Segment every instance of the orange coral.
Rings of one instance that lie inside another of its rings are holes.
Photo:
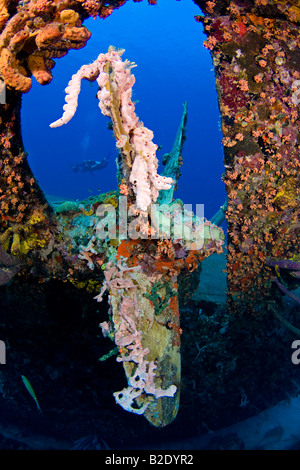
[[[52,75],[50,71],[46,65],[43,57],[39,56],[35,56],[33,55],[28,57],[28,67],[32,74],[36,79],[39,84],[43,85],[48,84],[52,79]]]
[[[37,80],[40,84],[44,85],[50,82],[52,78],[51,70],[53,63],[48,59],[62,57],[71,49],[83,48],[90,37],[90,32],[81,23],[78,12],[71,9],[62,9],[58,2],[32,1],[23,6],[6,24],[0,36],[0,74],[6,85],[24,93],[29,91],[31,87],[31,79],[28,75],[28,70]],[[1,24],[1,1],[0,3],[0,26]]]
[[[38,49],[41,49],[49,47],[53,43],[57,41],[62,38],[63,34],[63,31],[60,24],[58,23],[50,23],[50,24],[41,29],[36,36],[35,41],[36,45]]]
[[[8,2],[9,4],[8,0],[0,0],[0,28],[2,28],[2,27],[5,23],[9,17],[9,15],[7,10]]]
[[[0,60],[0,71],[2,78],[6,84],[11,86],[18,90],[24,92],[28,92],[31,87],[31,79],[25,76],[20,70],[13,54],[7,49],[3,49],[1,53]]]

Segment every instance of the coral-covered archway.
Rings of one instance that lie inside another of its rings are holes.
[[[228,279],[231,298],[241,297],[253,298],[253,294],[261,291],[269,292],[270,271],[265,268],[265,259],[291,258],[299,254],[299,175],[299,136],[298,132],[299,70],[298,38],[299,2],[256,1],[196,2],[205,14],[195,18],[203,23],[208,38],[204,44],[211,52],[215,69],[223,131],[226,173],[224,178],[228,194],[227,220],[229,228]],[[1,176],[1,241],[6,250],[9,245],[11,254],[26,255],[44,247],[49,243],[54,226],[49,210],[26,162],[19,126],[20,94],[30,90],[32,74],[40,84],[48,84],[52,77],[53,60],[66,54],[68,50],[82,48],[91,35],[81,22],[90,15],[104,18],[126,2],[122,1],[38,1],[26,2],[3,2],[1,16],[1,40],[0,73],[7,86],[7,104],[2,107],[1,136],[2,155]]]

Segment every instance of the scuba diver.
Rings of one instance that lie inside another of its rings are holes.
[[[72,166],[72,170],[75,172],[81,171],[82,173],[88,172],[92,173],[96,171],[104,169],[107,165],[109,161],[108,157],[106,157],[100,161],[90,160],[83,160],[82,162]]]

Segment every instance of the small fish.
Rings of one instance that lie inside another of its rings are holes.
[[[38,402],[38,400],[36,396],[35,392],[29,380],[23,375],[21,375],[21,377],[25,387],[35,402],[38,409],[41,414],[42,412],[42,411]]]

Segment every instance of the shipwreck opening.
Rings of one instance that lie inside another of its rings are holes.
[[[255,287],[268,286],[262,282],[255,284],[256,279],[261,280],[260,276],[266,256],[273,258],[280,256],[288,258],[281,263],[280,269],[284,269],[294,253],[299,254],[297,238],[293,239],[290,233],[299,229],[299,195],[296,184],[298,180],[288,178],[294,169],[289,167],[292,155],[296,162],[299,157],[294,151],[293,138],[296,143],[298,137],[296,131],[299,127],[294,113],[298,110],[293,109],[294,117],[297,123],[293,133],[289,125],[290,120],[286,113],[277,113],[284,108],[287,101],[292,109],[289,89],[285,94],[285,85],[289,84],[289,75],[273,65],[280,67],[284,65],[285,52],[277,50],[281,45],[282,27],[285,31],[285,23],[281,23],[282,15],[276,12],[278,20],[267,19],[266,30],[275,47],[267,51],[267,60],[262,60],[257,53],[261,45],[261,30],[264,23],[261,16],[247,15],[247,10],[243,11],[245,22],[237,23],[235,18],[241,8],[252,7],[248,2],[231,2],[228,10],[225,2],[220,4],[215,17],[209,20],[218,23],[215,29],[210,28],[209,38],[212,49],[218,55],[221,49],[221,67],[216,67],[217,79],[223,88],[234,93],[225,93],[225,100],[223,104],[224,128],[227,133],[227,166],[234,162],[236,148],[240,149],[237,165],[242,177],[234,171],[227,171],[228,178],[232,180],[229,184],[241,192],[242,199],[236,198],[232,190],[231,207],[233,214],[230,224],[237,229],[231,233],[235,247],[231,243],[231,285],[234,295],[238,295],[243,285],[253,288],[248,297],[254,294],[252,299],[243,305],[244,310],[239,309],[238,300],[234,308],[224,311],[209,303],[193,302],[187,305],[183,315],[181,326],[183,331],[182,352],[183,363],[182,402],[177,419],[163,434],[152,429],[151,436],[158,440],[158,436],[167,441],[173,436],[179,441],[183,429],[195,434],[231,424],[233,419],[241,420],[266,408],[286,397],[286,391],[299,391],[297,372],[291,361],[290,337],[285,330],[282,321],[278,324],[278,312],[274,309],[277,299],[280,312],[284,311],[289,319],[297,318],[299,307],[293,305],[288,297],[280,298],[275,285],[269,290],[270,296],[266,301],[260,299],[260,291]],[[51,222],[42,218],[43,214],[38,212],[32,201],[40,208],[41,202],[40,197],[28,197],[29,206],[28,217],[24,217],[26,205],[21,208],[16,221],[3,214],[4,229],[8,228],[2,235],[4,246],[13,255],[21,254],[25,258],[32,259],[34,264],[28,267],[28,271],[19,276],[10,284],[6,283],[14,274],[14,270],[19,268],[10,257],[5,257],[5,253],[1,252],[6,278],[3,288],[0,292],[0,302],[3,313],[1,317],[1,327],[7,333],[0,336],[5,342],[9,358],[10,372],[7,377],[0,376],[0,385],[4,387],[1,391],[4,399],[7,400],[15,416],[22,408],[22,417],[26,422],[30,421],[35,402],[26,401],[21,382],[15,387],[16,381],[20,379],[20,374],[30,374],[34,384],[38,384],[39,396],[46,405],[46,410],[53,418],[53,430],[62,433],[75,423],[73,418],[76,414],[76,423],[84,416],[84,424],[91,425],[84,429],[96,431],[103,427],[106,431],[107,422],[110,426],[110,446],[119,445],[137,445],[136,430],[138,426],[141,445],[149,444],[150,429],[146,423],[141,424],[137,417],[125,413],[115,406],[110,391],[122,388],[122,383],[112,386],[105,381],[110,379],[109,374],[103,378],[104,386],[99,390],[92,382],[99,383],[100,377],[89,368],[89,355],[99,354],[92,317],[97,321],[97,306],[88,288],[93,288],[93,280],[89,276],[88,284],[80,290],[79,279],[73,276],[70,283],[65,283],[67,274],[68,262],[59,280],[53,278],[68,255],[78,255],[78,246],[88,243],[89,239],[83,240],[78,237],[73,246],[68,244],[69,253],[64,252],[67,243],[61,243],[62,239],[57,240],[53,251],[48,229]],[[50,136],[43,141],[49,143],[49,148],[43,144],[44,152],[50,151],[55,169],[50,172],[46,162],[48,181],[53,182],[60,173],[64,183],[63,189],[67,188],[67,178],[63,168],[64,163],[63,154],[69,154],[73,157],[76,147],[68,148],[73,141],[61,134],[61,140],[57,139],[52,147]],[[268,196],[268,208],[263,207],[264,199],[260,195],[258,201],[262,207],[251,207],[247,199],[247,192],[262,184],[267,191],[259,190]],[[273,137],[279,140],[279,144],[284,144],[285,159],[267,160],[264,150],[272,151]],[[16,155],[16,160],[9,150],[13,134],[3,143],[10,160],[5,165],[11,164],[11,170],[21,164],[23,155]],[[275,98],[276,106],[270,122],[266,121],[264,96],[271,96]],[[156,284],[148,300],[155,304],[160,315],[160,306],[165,307],[165,303]],[[88,113],[94,108],[97,122],[101,119],[94,95],[86,107],[86,111],[83,115],[82,120],[89,115],[93,123],[94,117]],[[10,176],[3,179],[11,192],[7,192],[6,199],[14,206],[14,189],[20,192],[18,183],[10,187]],[[64,364],[54,362],[46,369],[49,364],[48,348],[51,343],[58,357]],[[82,446],[102,445],[91,435],[79,439]],[[234,438],[232,442],[219,442],[218,448],[243,446],[244,442]],[[244,168],[241,162],[248,168],[250,177],[254,176],[253,182],[247,190],[244,181]],[[229,116],[242,108],[243,112],[248,111],[247,106],[253,106],[253,113],[241,115],[233,126],[234,116]],[[80,151],[88,153],[91,136],[85,132]],[[154,88],[153,71],[150,67],[146,75],[147,89]],[[111,364],[116,365],[113,359],[104,364],[114,381],[118,378]],[[174,129],[170,124],[172,116],[164,116],[164,121],[160,127],[164,131]],[[34,196],[34,178],[25,178],[29,196]],[[283,44],[285,50],[293,51],[298,43],[286,37],[287,45]],[[52,114],[47,117],[46,127],[58,115],[58,107],[55,103]],[[3,436],[10,428],[4,424],[10,424],[8,417],[3,415],[1,422]],[[151,111],[150,115],[156,123],[161,114],[161,106],[157,106],[156,113],[151,112],[153,103],[150,103]],[[168,87],[159,103],[164,102],[166,94],[173,97],[177,95],[168,82]],[[168,332],[173,330],[180,334],[179,324],[167,323],[165,328]],[[266,2],[259,1],[253,6],[260,15]],[[235,33],[240,49],[235,48],[235,42],[225,40],[225,33],[227,38]],[[35,419],[39,433],[45,422],[37,415]],[[245,232],[256,237],[256,243],[249,236],[243,244],[239,243]],[[80,126],[70,131],[69,137],[83,133]],[[31,119],[30,124],[36,135],[42,137],[36,124]],[[103,145],[100,135],[99,125],[97,125],[97,148]],[[189,180],[190,187],[196,189],[198,196],[201,185],[197,178],[197,186]],[[30,115],[41,116],[39,105],[36,109],[32,106]],[[85,106],[85,96],[90,95],[90,89],[87,83],[81,106]],[[257,224],[248,219],[253,213],[253,209],[257,210]],[[54,324],[61,327],[58,335],[50,333]],[[8,123],[12,126],[16,113],[10,119],[6,115],[4,124]],[[208,282],[217,291],[214,277],[210,275]],[[50,313],[54,314],[49,332],[47,320]],[[146,121],[144,113],[137,109],[140,116],[150,128],[150,122]],[[270,165],[266,173],[274,179],[265,178],[264,164]],[[230,12],[231,18],[220,18],[225,10]],[[276,181],[272,193],[268,190],[268,183]],[[47,261],[51,274],[44,273],[43,269]],[[269,132],[273,127],[273,117],[278,117],[274,132]],[[263,75],[267,69],[270,80],[262,80]],[[144,90],[137,98],[142,100],[136,106],[142,106]],[[276,251],[271,245],[273,235],[277,243]],[[261,120],[265,120],[263,129],[256,129]],[[57,397],[63,395],[66,401],[61,405]],[[85,311],[89,317],[88,325],[82,316]],[[79,383],[78,377],[87,378],[87,383]],[[216,194],[210,184],[206,192]],[[189,257],[190,266],[196,263],[194,257]],[[294,22],[296,13],[292,10],[290,20]],[[297,64],[296,60],[289,63],[292,70]],[[207,2],[207,7],[211,9],[216,2]],[[23,326],[27,326],[28,336],[24,338],[24,330]],[[8,216],[17,212],[9,207]],[[78,220],[82,221],[84,216],[89,217],[89,214],[81,214]],[[35,255],[43,259],[42,263],[36,262]],[[298,38],[297,29],[292,26],[294,35]],[[236,81],[236,73],[240,73],[238,87]],[[36,238],[36,225],[39,230],[40,238]],[[286,181],[280,182],[281,174],[285,175]],[[74,241],[74,231],[70,232],[71,236],[69,240]],[[83,435],[77,427],[78,436],[71,436],[76,438]],[[262,159],[252,152],[257,151],[261,153]],[[299,261],[293,264],[299,272]],[[274,267],[272,259],[268,265],[270,269]],[[56,351],[56,338],[59,338],[59,346]],[[270,274],[265,281],[273,282]],[[178,74],[178,64],[172,75]],[[62,85],[63,90],[69,77],[69,75]],[[60,423],[63,414],[65,427]],[[87,60],[82,60],[78,65],[77,69]],[[86,226],[79,225],[86,234]],[[187,283],[187,291],[191,290],[191,284]],[[191,168],[196,178],[195,165]],[[83,178],[79,178],[77,187],[81,184]],[[17,169],[21,172],[25,170],[23,166]],[[36,436],[31,436],[31,446]],[[184,195],[184,202],[191,202]],[[91,348],[84,348],[86,344],[92,345]],[[299,77],[296,69],[294,79]],[[46,109],[50,111],[50,104],[48,102]],[[60,225],[65,229],[64,219]],[[69,337],[67,333],[74,334],[74,338]],[[283,273],[283,278],[288,277],[288,273]],[[85,327],[91,328],[90,333],[86,331]],[[52,393],[49,397],[49,382]],[[21,434],[12,431],[12,436]],[[251,98],[247,94],[250,86]],[[273,428],[269,436],[274,437]],[[98,56],[98,49],[92,57]],[[63,102],[63,92],[61,91],[61,102]],[[141,58],[145,56],[143,47]],[[103,410],[108,413],[100,416]],[[180,63],[181,67],[184,61],[184,56]],[[111,408],[105,406],[109,401]],[[284,95],[285,101],[279,101]],[[68,259],[71,265],[74,259]],[[99,255],[97,261],[103,261]],[[83,399],[92,396],[92,400]],[[43,90],[43,97],[48,88]],[[249,152],[254,158],[249,159]],[[262,15],[269,14],[263,10]],[[252,74],[253,66],[256,76]],[[188,85],[192,82],[189,76]],[[250,174],[253,167],[256,171]],[[128,56],[132,61],[136,58]],[[158,68],[162,75],[162,67]],[[293,147],[289,154],[289,146]],[[284,225],[276,222],[284,221]],[[48,295],[48,303],[44,298]],[[118,435],[118,443],[114,440]],[[181,445],[177,441],[176,448]],[[42,186],[41,176],[38,177]],[[24,181],[19,181],[22,187]],[[245,222],[242,228],[240,222]],[[21,406],[26,402],[26,408]],[[49,446],[49,441],[43,441]],[[57,61],[63,65],[64,61]],[[31,301],[35,305],[33,310]],[[279,430],[275,427],[275,434]],[[84,263],[86,269],[86,256]],[[86,356],[82,355],[84,349]],[[150,91],[146,96],[151,96]],[[269,201],[269,196],[274,197]],[[237,136],[237,140],[231,140]],[[92,195],[94,189],[90,189]],[[68,405],[64,406],[68,399]],[[140,7],[136,4],[135,9]],[[289,251],[291,245],[293,250]],[[89,341],[90,335],[93,339]],[[270,50],[274,51],[269,55]],[[5,220],[6,216],[9,224]],[[75,387],[75,392],[71,389]],[[280,55],[276,56],[277,51]]]
[[[136,113],[146,126],[154,132],[154,142],[162,149],[157,152],[161,172],[164,153],[171,151],[183,111],[184,100],[188,102],[188,120],[179,187],[175,194],[187,204],[205,204],[205,217],[211,219],[225,199],[225,189],[221,177],[223,170],[223,149],[221,143],[222,135],[213,68],[209,51],[202,46],[205,37],[202,26],[193,19],[201,10],[192,2],[175,2],[167,0],[156,6],[144,2],[138,3],[128,2],[104,20],[91,18],[83,23],[93,34],[83,49],[69,52],[66,57],[56,61],[53,81],[44,88],[34,81],[30,94],[23,96],[22,117],[23,140],[31,167],[46,195],[50,200],[85,199],[93,195],[117,189],[116,166],[117,149],[107,118],[101,115],[96,97],[97,85],[83,80],[77,113],[67,125],[59,129],[50,129],[49,124],[59,116],[64,102],[64,91],[72,75],[84,64],[92,62],[100,52],[106,52],[110,45],[125,49],[124,57],[138,65],[133,71],[136,79],[133,89],[133,98],[136,102]],[[100,171],[84,171],[80,165],[85,160],[101,161],[107,158],[108,162]]]

